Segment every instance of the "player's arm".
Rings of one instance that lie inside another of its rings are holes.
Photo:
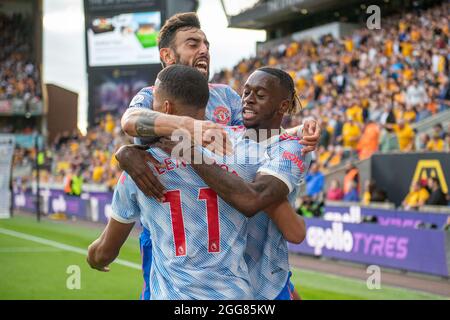
[[[282,201],[284,202],[272,205],[264,210],[270,218],[277,226],[283,235],[284,239],[292,243],[299,244],[305,239],[306,235],[306,227],[305,222],[302,216],[298,215],[297,213],[287,200]]]
[[[117,184],[114,192],[112,204],[112,214],[110,220],[99,238],[94,241],[88,248],[87,262],[92,268],[105,272],[109,271],[109,264],[115,260],[119,253],[120,249],[126,240],[133,227],[135,222],[140,217],[140,208],[136,199],[137,188],[134,182],[126,173],[123,173]]]
[[[199,176],[225,201],[245,215],[247,217],[251,217],[261,211],[265,211],[277,226],[287,241],[294,243],[301,243],[304,239],[306,235],[305,225],[302,217],[297,214],[286,199],[289,190],[285,183],[272,175],[257,174],[255,181],[250,183],[235,175],[227,172],[216,165],[199,164],[192,164],[192,166]]]
[[[91,268],[106,272],[110,270],[108,266],[117,258],[121,248],[129,235],[135,223],[128,223],[128,224],[119,222],[114,219],[110,219],[106,227],[99,238],[92,243],[88,248],[88,252],[87,261]]]
[[[150,109],[146,109],[138,107],[129,107],[121,118],[121,125],[124,132],[133,137],[147,138],[152,137],[170,136],[177,130],[187,130],[193,137],[194,135],[195,119],[189,117],[172,115],[159,112]],[[207,126],[207,129],[221,129],[221,126],[207,121],[198,121],[203,126]]]
[[[193,163],[192,166],[198,175],[225,201],[248,217],[252,217],[257,213],[275,203],[281,201],[288,196],[289,190],[285,183],[273,176],[258,174],[254,182],[246,182],[241,178],[231,173],[226,172],[216,164],[197,164]]]

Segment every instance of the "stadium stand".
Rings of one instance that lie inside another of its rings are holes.
[[[352,36],[337,39],[330,35],[324,35],[317,41],[310,39],[284,42],[249,59],[243,59],[231,70],[225,69],[214,75],[213,81],[228,84],[240,93],[247,76],[260,66],[269,65],[287,70],[295,81],[297,90],[302,97],[303,109],[292,117],[286,117],[284,123],[286,127],[297,125],[307,118],[312,117],[320,121],[323,132],[316,158],[321,172],[326,173],[338,166],[350,161],[368,159],[374,152],[405,151],[450,151],[450,127],[447,119],[439,116],[450,107],[449,58],[449,2],[444,3],[422,12],[418,11],[383,19],[383,28],[378,31],[365,28],[354,31]],[[435,118],[434,124],[440,124],[439,134],[435,129],[420,130],[430,118]]]
[[[23,15],[19,14],[14,14],[10,16],[0,13],[0,45],[2,49],[0,53],[0,100],[6,99],[10,99],[18,97],[26,100],[41,99],[42,97],[39,71],[34,62],[31,56],[32,52],[30,35],[32,25],[28,23]],[[6,130],[2,125],[2,131]]]
[[[241,93],[243,84],[251,72],[264,65],[278,67],[288,71],[293,78],[303,106],[294,116],[286,116],[283,123],[284,127],[296,126],[309,117],[318,119],[324,131],[315,157],[318,165],[318,172],[325,174],[344,168],[347,163],[367,159],[375,152],[406,151],[450,151],[450,124],[439,115],[447,115],[450,104],[449,61],[449,3],[446,2],[420,13],[416,11],[402,15],[388,17],[383,20],[383,29],[376,31],[358,29],[349,36],[342,38],[324,35],[317,41],[310,39],[282,43],[251,58],[242,60],[231,70],[224,69],[213,76],[212,82],[228,84]],[[76,133],[66,133],[48,146],[44,157],[47,170],[43,180],[53,183],[63,183],[65,177],[75,171],[82,170],[83,182],[113,186],[120,172],[113,156],[114,151],[122,144],[131,141],[120,132],[118,120],[108,115],[100,125],[90,128],[86,136]],[[28,94],[39,97],[40,93],[32,84],[39,79],[37,72],[26,58],[26,54],[10,54],[22,58],[15,62],[21,76],[8,82],[16,84],[17,90],[3,84],[9,76],[2,72],[2,82],[3,94]],[[15,163],[32,163],[33,151],[17,149]],[[441,123],[438,137],[434,135],[435,129],[429,125],[431,119],[435,119],[432,124]],[[27,51],[20,44],[21,39],[18,35],[15,48],[20,52]],[[328,185],[323,183],[321,197],[326,199]],[[359,198],[364,200],[363,188],[361,186]]]

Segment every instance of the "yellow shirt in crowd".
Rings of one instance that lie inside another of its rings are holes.
[[[401,151],[405,151],[410,144],[412,143],[415,136],[415,134],[412,128],[407,124],[405,124],[402,129],[397,125],[395,125],[395,131],[398,139],[399,147]]]
[[[101,182],[102,177],[104,173],[104,169],[103,166],[97,166],[93,168],[92,178],[93,182]]]
[[[424,188],[422,188],[418,191],[410,191],[406,197],[404,201],[407,206],[415,207],[423,203],[429,198],[429,194],[427,190]]]
[[[348,118],[352,118],[355,121],[361,123],[363,123],[363,110],[360,106],[356,105],[353,105],[353,106],[349,108],[346,110],[346,114]]]
[[[444,149],[444,140],[442,139],[432,139],[427,143],[426,148],[429,152],[430,151],[442,152]]]
[[[344,124],[342,132],[343,139],[343,143],[344,147],[349,147],[355,149],[357,145],[361,132],[359,125],[355,123],[348,122]]]

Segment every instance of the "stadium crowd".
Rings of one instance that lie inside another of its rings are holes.
[[[224,70],[214,75],[213,82],[227,83],[240,93],[247,76],[260,66],[269,65],[287,70],[295,81],[297,91],[302,97],[303,109],[292,117],[286,117],[284,123],[286,127],[297,125],[306,118],[312,117],[320,121],[323,131],[317,158],[321,171],[325,172],[330,167],[341,163],[343,159],[356,156],[360,159],[368,158],[374,151],[410,150],[450,151],[449,128],[442,128],[446,135],[424,134],[416,145],[413,124],[450,107],[449,61],[450,57],[449,35],[449,18],[450,6],[448,2],[423,12],[383,18],[383,28],[379,30],[358,29],[351,35],[337,40],[330,35],[322,36],[319,41],[307,40],[291,40],[259,53],[256,57],[242,60],[231,70]]]
[[[54,143],[41,155],[42,177],[42,181],[50,183],[63,183],[65,192],[69,194],[79,195],[82,190],[72,190],[75,179],[77,184],[97,184],[106,185],[110,191],[113,189],[120,175],[121,171],[115,158],[114,154],[120,146],[131,143],[132,140],[124,134],[120,128],[120,120],[114,118],[108,114],[100,124],[89,129],[86,135],[82,135],[79,131],[75,132],[66,132],[56,137]],[[34,150],[17,149],[16,154],[15,161],[30,161],[35,158]]]
[[[39,71],[32,59],[32,49],[30,44],[34,42],[30,37],[32,34],[32,25],[27,22],[27,18],[20,14],[7,15],[0,13],[0,49],[0,100],[19,98],[24,100],[41,99],[41,92]]]

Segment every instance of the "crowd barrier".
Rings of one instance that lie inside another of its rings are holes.
[[[362,222],[368,218],[377,218],[375,223],[381,226],[391,226],[411,228],[417,228],[424,224],[433,225],[437,229],[442,229],[446,224],[450,223],[450,214],[446,213],[434,212],[406,211],[393,209],[382,209],[362,206],[356,203],[354,205],[336,206],[325,205],[323,218],[328,221],[350,223],[358,223]]]
[[[61,190],[55,189],[43,189],[40,191],[41,201],[40,207],[44,214],[62,213],[66,214],[69,218],[75,218],[83,220],[87,220],[97,222],[107,222],[111,212],[112,192],[85,192],[79,197],[67,195]],[[31,191],[19,191],[15,190],[13,196],[13,203],[14,209],[22,210],[32,212],[36,211],[36,194]]]
[[[448,260],[450,263],[450,233],[444,230],[444,226],[447,222],[449,215],[436,213],[405,212],[401,211],[369,208],[357,206],[337,207],[327,206],[325,216],[329,220],[314,218],[305,218],[307,229],[307,235],[305,241],[299,245],[288,244],[290,252],[338,259],[371,265],[373,264],[408,271],[418,272],[445,277],[449,276]],[[43,212],[49,214],[61,212],[72,218],[106,223],[111,212],[112,192],[87,192],[78,197],[66,195],[62,190],[44,189],[41,192],[41,207]],[[36,206],[35,202],[36,196],[31,191],[25,192],[15,190],[13,202],[16,209],[34,212]],[[417,228],[421,222],[435,224],[439,229],[431,229]],[[365,216],[377,216],[377,223],[360,223]]]
[[[416,272],[445,277],[449,276],[448,256],[449,242],[449,233],[443,230],[435,230],[403,228],[366,223],[362,224],[334,222],[316,218],[305,218],[307,229],[306,240],[299,245],[289,244],[290,252],[337,259],[366,264],[382,266],[407,271]]]

